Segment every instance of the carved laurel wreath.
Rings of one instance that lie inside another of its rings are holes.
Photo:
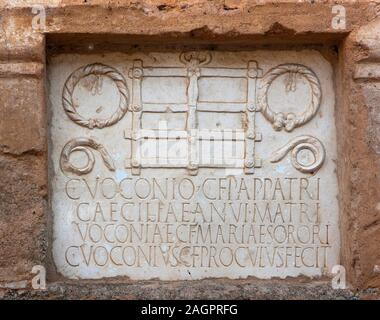
[[[306,67],[298,64],[282,64],[268,71],[261,81],[261,86],[258,92],[258,105],[259,109],[267,120],[271,122],[275,130],[280,130],[283,128],[289,132],[298,127],[304,124],[314,117],[320,105],[321,99],[321,90],[319,80],[313,71]],[[268,106],[267,95],[269,88],[274,80],[278,77],[287,73],[294,75],[302,75],[309,83],[311,91],[311,101],[309,105],[303,113],[299,115],[290,112],[290,113],[275,112]]]
[[[128,109],[128,101],[129,96],[128,91],[124,77],[115,69],[106,65],[99,63],[93,63],[79,68],[72,73],[67,80],[63,88],[62,99],[64,110],[71,120],[80,125],[90,129],[97,128],[103,128],[109,126],[111,126],[117,122],[124,116]],[[73,104],[73,92],[76,86],[81,79],[90,75],[97,75],[106,76],[113,80],[119,91],[120,97],[118,109],[107,119],[102,119],[92,118],[86,119],[79,114]]]

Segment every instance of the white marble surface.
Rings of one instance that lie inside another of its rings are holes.
[[[48,74],[50,87],[49,96],[51,104],[50,151],[51,213],[54,217],[53,236],[53,255],[58,272],[69,278],[97,279],[105,277],[124,276],[134,279],[198,279],[210,277],[243,278],[249,276],[264,278],[305,275],[317,276],[330,271],[339,261],[338,190],[336,172],[336,137],[334,117],[334,92],[332,67],[316,50],[295,51],[207,52],[180,56],[180,52],[91,55],[63,54],[51,59]],[[102,70],[106,75],[88,75],[90,68],[82,69],[67,84],[64,105],[62,99],[65,82],[75,70],[94,63],[101,63],[94,70]],[[272,113],[281,112],[286,116],[276,116],[277,126],[263,110],[263,93],[267,92],[267,105]],[[289,151],[275,160],[274,152],[289,145]],[[292,151],[299,148],[296,158],[299,163],[292,163]],[[304,123],[293,126],[291,119],[305,119]],[[113,124],[102,127],[101,123],[107,123],[117,115]],[[272,79],[268,72],[281,73]],[[123,93],[128,111],[123,109]],[[243,165],[250,161],[254,163],[254,167]],[[256,139],[247,138],[253,132]],[[86,121],[95,118],[105,121]],[[265,81],[270,82],[265,91]],[[142,140],[132,140],[140,135]],[[142,75],[137,69],[142,66]]]

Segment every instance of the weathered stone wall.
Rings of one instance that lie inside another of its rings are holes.
[[[38,295],[54,298],[86,297],[153,298],[216,298],[270,298],[260,288],[266,287],[274,293],[272,297],[291,297],[302,288],[305,298],[333,298],[337,296],[352,297],[349,293],[338,293],[329,287],[329,280],[287,279],[282,281],[234,280],[223,279],[191,282],[166,282],[159,286],[157,281],[130,282],[122,278],[112,280],[114,293],[105,291],[101,281],[67,281],[55,272],[51,256],[51,214],[49,210],[48,153],[48,125],[49,103],[46,97],[46,57],[58,51],[79,52],[132,49],[141,46],[154,46],[163,42],[173,46],[198,46],[218,48],[239,46],[243,48],[316,46],[323,52],[336,51],[335,79],[337,99],[336,115],[338,142],[338,174],[340,191],[341,247],[341,259],[353,290],[380,287],[380,186],[379,182],[380,122],[380,7],[375,1],[341,2],[346,9],[346,29],[333,29],[331,23],[333,2],[305,1],[180,1],[37,1],[46,7],[46,27],[42,30],[32,30],[32,6],[34,1],[4,1],[0,2],[0,232],[0,291],[6,297],[30,297]],[[45,265],[48,271],[48,292],[36,293],[30,288],[31,269],[36,264]]]

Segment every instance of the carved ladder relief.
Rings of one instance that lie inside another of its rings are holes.
[[[250,174],[254,172],[254,167],[261,167],[261,161],[255,157],[254,143],[261,140],[261,134],[255,131],[255,117],[256,107],[255,102],[257,79],[262,75],[262,71],[258,68],[256,61],[250,61],[245,68],[220,68],[207,66],[211,61],[211,55],[203,52],[188,52],[180,55],[180,60],[185,67],[144,67],[140,60],[135,60],[128,76],[133,79],[132,96],[133,126],[132,131],[125,130],[125,138],[132,140],[132,158],[126,160],[126,168],[132,168],[133,175],[139,173],[138,168],[170,167],[175,168],[187,168],[189,175],[196,175],[199,167],[215,168],[232,166],[228,163],[213,163],[199,158],[200,141],[212,136],[213,141],[225,141],[224,136],[229,134],[228,130],[208,130],[207,134],[198,127],[198,111],[207,112],[223,112],[227,118],[230,113],[240,113],[245,120],[246,131],[242,136],[235,137],[234,141],[243,142],[245,151],[240,160],[240,166],[244,168],[246,173]],[[141,155],[137,151],[140,140],[160,138],[166,139],[170,138],[187,141],[188,147],[187,163],[148,163],[134,157]],[[142,89],[142,79],[155,78],[161,78],[183,79],[187,82],[186,97],[186,102],[181,101],[168,103],[141,103]],[[199,90],[200,82],[204,79],[217,85],[219,79],[231,81],[243,79],[247,84],[244,101],[219,101],[205,100],[199,101]],[[169,110],[171,112],[186,112],[186,130],[173,130],[161,129],[152,137],[152,130],[145,130],[141,128],[141,112],[160,112],[165,113]],[[231,165],[236,166],[236,162]]]

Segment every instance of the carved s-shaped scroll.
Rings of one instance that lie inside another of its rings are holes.
[[[323,145],[321,141],[316,138],[311,136],[306,135],[304,136],[300,136],[290,140],[287,144],[276,151],[271,155],[270,160],[273,163],[278,162],[283,159],[290,150],[292,150],[291,157],[292,164],[294,168],[301,172],[306,173],[311,173],[317,171],[322,165],[324,161],[325,157],[325,150]],[[314,157],[314,161],[310,164],[306,165],[299,162],[297,157],[299,152],[304,149],[311,151]]]
[[[61,170],[64,172],[71,172],[80,175],[86,174],[90,172],[93,168],[95,160],[93,153],[91,149],[97,150],[100,154],[107,168],[111,171],[115,171],[115,166],[113,160],[110,155],[105,148],[94,140],[90,138],[75,138],[66,143],[61,153],[60,162]],[[71,152],[82,151],[87,155],[88,159],[87,164],[83,167],[77,167],[70,163],[69,159]]]

